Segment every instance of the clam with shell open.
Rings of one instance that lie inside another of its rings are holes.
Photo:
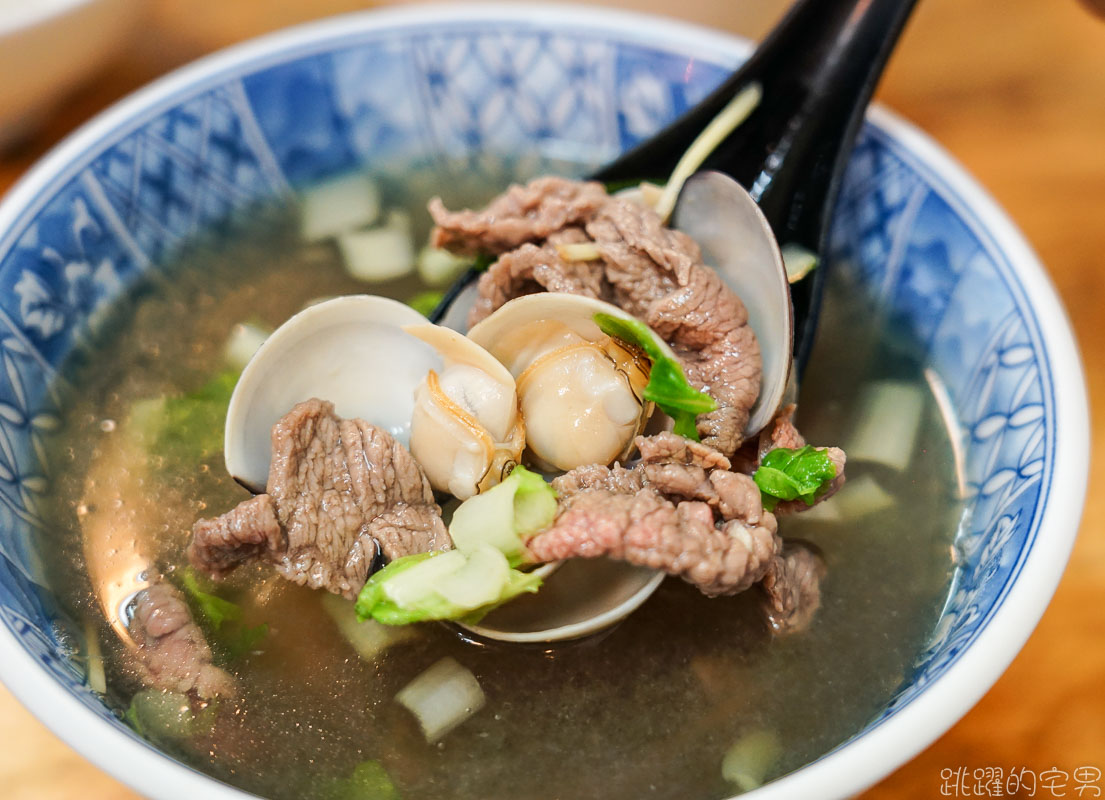
[[[338,298],[311,306],[291,318],[265,341],[243,371],[228,408],[225,438],[225,460],[230,475],[254,492],[264,491],[269,469],[271,427],[296,403],[315,397],[331,401],[341,416],[361,418],[384,429],[411,450],[435,489],[464,499],[499,482],[521,458],[525,430],[518,412],[514,379],[502,365],[471,340],[451,330],[430,324],[423,316],[406,305],[382,297],[359,295]]]

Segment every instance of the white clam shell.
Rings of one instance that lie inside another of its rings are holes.
[[[269,474],[272,426],[297,403],[315,397],[332,402],[339,416],[360,418],[383,428],[411,450],[435,488],[465,498],[498,481],[506,465],[518,461],[525,442],[518,414],[514,379],[501,363],[477,345],[457,332],[429,324],[422,315],[398,301],[360,294],[321,302],[296,314],[269,337],[246,366],[231,399],[226,423],[225,458],[229,474],[255,492],[264,491]]]
[[[546,582],[537,594],[517,598],[493,611],[477,624],[460,626],[482,637],[513,643],[536,643],[571,640],[595,634],[621,621],[646,601],[666,577],[665,573],[607,558],[587,559],[577,558],[545,565],[537,569]]]
[[[427,322],[420,313],[397,301],[369,295],[355,295],[332,299],[306,308],[279,327],[258,350],[244,370],[233,393],[227,412],[224,451],[229,474],[252,491],[265,491],[271,457],[271,429],[295,404],[316,397],[332,402],[339,416],[361,418],[386,430],[407,445],[414,402],[413,389],[431,369],[441,369],[442,359],[431,346],[402,330],[401,326]]]

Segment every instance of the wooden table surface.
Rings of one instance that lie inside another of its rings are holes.
[[[1105,332],[1105,24],[1074,0],[923,0],[879,90],[882,101],[933,135],[997,198],[1036,248],[1065,302],[1082,347],[1093,410],[1095,443],[1105,435],[1103,396],[1105,357],[1099,345]],[[1002,772],[1059,770],[1052,789],[1037,785],[1035,797],[1095,797],[1105,793],[1105,777],[1079,794],[1074,774],[1079,766],[1105,770],[1105,536],[1105,500],[1093,490],[1105,477],[1105,461],[1093,460],[1090,494],[1074,555],[1051,606],[1022,653],[982,701],[940,740],[864,795],[865,800],[941,797],[946,769],[998,767]],[[73,95],[21,149],[0,158],[0,193],[61,137],[105,106],[169,68],[255,32],[364,4],[350,0],[154,0],[137,41],[85,88]],[[95,769],[62,744],[0,687],[0,797],[16,800],[123,800],[137,795]],[[621,0],[621,5],[665,13],[755,36],[765,29],[782,2],[688,0],[676,5],[659,0]]]

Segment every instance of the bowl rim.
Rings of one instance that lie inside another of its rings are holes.
[[[784,800],[795,797],[846,798],[879,781],[941,736],[985,694],[1019,652],[1043,614],[1061,578],[1076,537],[1086,491],[1089,462],[1088,398],[1081,360],[1068,317],[1042,264],[1016,227],[985,190],[934,141],[899,116],[875,106],[867,119],[946,188],[946,196],[975,234],[991,241],[1004,256],[1031,303],[1059,392],[1055,392],[1055,447],[1064,457],[1056,460],[1037,538],[1009,592],[973,642],[950,667],[924,690],[929,699],[922,704],[910,702],[882,723],[817,760],[753,792],[758,800]],[[645,13],[559,4],[527,4],[521,8],[482,3],[473,5],[435,4],[356,12],[296,26],[243,42],[188,64],[145,86],[102,112],[59,143],[14,185],[0,204],[0,254],[6,251],[22,220],[32,219],[51,193],[73,177],[73,167],[81,155],[167,108],[176,96],[198,92],[248,68],[252,72],[337,47],[343,39],[355,40],[376,31],[444,24],[501,22],[562,29],[579,28],[649,45],[704,49],[726,59],[749,51],[746,39],[691,23]],[[22,704],[72,748],[107,773],[145,795],[175,800],[199,796],[225,800],[252,796],[170,758],[134,735],[111,727],[48,674],[6,625],[0,625],[0,677]]]

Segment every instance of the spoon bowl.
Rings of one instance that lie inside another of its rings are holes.
[[[574,559],[544,565],[536,570],[545,580],[539,593],[520,597],[491,612],[477,624],[458,626],[483,638],[512,643],[531,644],[573,640],[595,634],[619,622],[634,611],[650,597],[666,576],[661,572],[610,559]]]

